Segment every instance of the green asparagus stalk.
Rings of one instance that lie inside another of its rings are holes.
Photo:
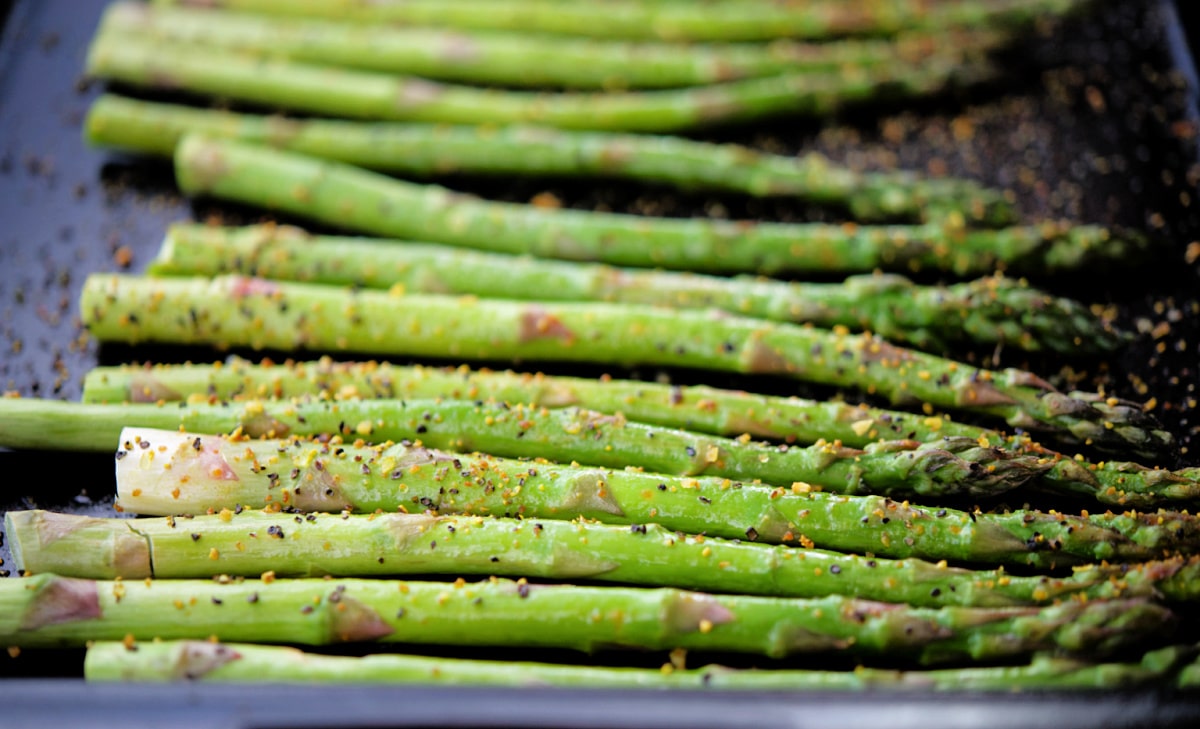
[[[385,405],[384,410],[399,408],[406,420],[385,437],[418,438],[436,447],[470,448],[502,456],[547,458],[563,462],[577,461],[611,467],[638,467],[657,473],[690,476],[703,475],[789,486],[798,480],[834,493],[871,493],[903,497],[962,495],[982,497],[997,496],[1021,485],[1048,467],[1035,456],[1016,456],[964,437],[923,444],[912,441],[883,441],[855,450],[836,443],[822,442],[809,447],[779,447],[626,422],[624,418],[581,410],[540,411],[534,408],[481,407],[466,401],[437,402],[416,400]],[[354,424],[371,434],[385,426],[377,419]],[[328,432],[340,431],[335,422],[325,417]]]
[[[1146,653],[1140,661],[1127,663],[1091,663],[1039,653],[1028,665],[901,671],[862,667],[849,671],[731,669],[715,665],[683,670],[659,670],[441,658],[394,654],[376,654],[360,657],[322,655],[288,647],[215,643],[208,641],[138,643],[132,647],[116,642],[103,642],[90,646],[83,666],[88,681],[191,681],[245,683],[362,683],[444,685],[556,686],[593,688],[813,691],[905,690],[928,691],[1037,691],[1071,689],[1109,690],[1153,684],[1169,678],[1196,652],[1187,646],[1173,646]],[[1180,685],[1189,672],[1190,668],[1179,674]]]
[[[156,90],[179,90],[317,114],[360,119],[471,124],[537,123],[559,128],[621,131],[672,132],[714,125],[796,115],[812,117],[827,116],[849,104],[926,96],[960,84],[972,84],[996,76],[996,71],[982,61],[964,64],[960,51],[934,55],[918,63],[897,62],[880,67],[851,67],[836,73],[794,72],[696,87],[650,91],[550,93],[488,89],[435,82],[416,77],[346,69],[230,52],[204,45],[161,41],[124,33],[96,35],[87,58],[87,75]]]
[[[664,310],[605,303],[514,302],[353,290],[312,284],[287,283],[232,276],[213,279],[166,279],[94,274],[84,284],[80,308],[84,324],[100,342],[153,342],[298,350],[359,351],[385,354],[484,360],[586,361],[606,364],[678,366],[722,371],[785,376],[821,384],[858,388],[900,403],[920,403],[1004,419],[1009,425],[1039,431],[1061,441],[1153,455],[1170,449],[1173,437],[1137,404],[1087,393],[1062,394],[1033,374],[1020,370],[988,371],[894,346],[880,339],[745,318],[715,317],[705,312]]]
[[[911,0],[889,0],[851,7],[840,1],[807,2],[796,8],[773,2],[748,3],[737,0],[697,3],[686,0],[661,0],[650,4],[640,0],[619,0],[596,4],[566,4],[552,0],[455,0],[410,0],[363,3],[335,0],[156,0],[156,5],[212,7],[263,14],[321,18],[377,24],[420,25],[478,29],[496,29],[607,38],[725,41],[759,41],[780,38],[825,38],[850,35],[889,36],[907,30],[938,31],[959,26],[1011,27],[1021,28],[1046,15],[1063,15],[1081,4],[1076,0],[1002,0],[986,2],[928,4]]]
[[[834,401],[819,402],[792,397],[767,396],[702,386],[685,387],[606,378],[598,380],[538,374],[394,366],[387,363],[347,363],[328,360],[256,365],[236,357],[213,365],[99,366],[85,376],[82,397],[85,402],[99,403],[191,401],[310,397],[329,399],[387,398],[456,399],[519,403],[548,408],[579,407],[622,415],[638,422],[732,437],[747,435],[792,443],[839,441],[850,448],[863,448],[883,438],[932,442],[947,437],[964,437],[1043,457],[1051,466],[1034,483],[1050,491],[1080,496],[1123,508],[1147,508],[1200,501],[1200,474],[1188,469],[1173,471],[1116,461],[1092,463],[1050,451],[1023,436],[1009,437],[985,428],[955,422],[943,416],[931,417]]]
[[[987,28],[939,37],[928,35],[901,36],[895,40],[846,41],[829,44],[806,44],[782,40],[769,44],[722,44],[690,45],[656,42],[591,41],[531,35],[526,32],[466,32],[441,29],[352,24],[326,20],[288,19],[181,8],[159,7],[128,1],[110,5],[101,22],[99,33],[135,35],[165,42],[202,45],[229,51],[241,51],[285,59],[460,82],[525,87],[553,86],[577,89],[654,88],[703,85],[797,71],[838,72],[848,67],[879,67],[898,62],[918,62],[927,56],[951,47],[980,51],[1006,42],[1007,35]]]
[[[793,273],[937,270],[965,274],[990,274],[998,267],[1044,275],[1136,258],[1145,241],[1135,236],[1117,237],[1105,228],[1051,224],[993,230],[966,230],[958,221],[914,226],[861,226],[656,218],[572,210],[545,210],[535,206],[485,201],[437,186],[412,184],[339,163],[227,140],[211,140],[188,135],[180,144],[175,155],[176,178],[183,191],[254,205],[377,235],[436,242],[491,251],[622,265],[713,272]]]
[[[90,107],[84,129],[90,143],[170,157],[182,136],[192,132],[265,144],[369,168],[409,175],[443,174],[451,171],[494,175],[527,174],[566,177],[614,177],[648,181],[688,189],[715,189],[757,196],[794,196],[846,208],[858,220],[928,219],[954,213],[975,224],[1002,225],[1014,222],[1016,213],[1000,193],[961,179],[931,179],[908,173],[859,172],[838,166],[815,152],[796,158],[761,153],[738,145],[716,145],[672,137],[574,131],[520,126],[483,129],[475,127],[420,124],[374,123],[268,117],[128,99],[104,94]]]
[[[587,652],[610,647],[656,650],[679,648],[764,654],[771,657],[837,651],[866,656],[881,655],[909,656],[926,665],[969,659],[1015,658],[1053,649],[1099,656],[1153,639],[1172,627],[1174,615],[1166,608],[1141,599],[1065,603],[1045,608],[918,608],[839,597],[812,600],[703,594],[671,589],[534,585],[495,579],[479,583],[401,582],[382,580],[266,579],[261,581],[167,580],[104,582],[45,574],[24,579],[0,580],[0,642],[15,647],[81,646],[89,641],[215,638],[219,640],[310,645],[366,641],[424,644],[569,648]]]
[[[512,300],[601,301],[683,308],[715,308],[755,318],[871,331],[891,341],[906,342],[919,348],[941,350],[963,343],[1010,344],[1028,350],[1050,349],[1069,354],[1113,350],[1125,340],[1078,302],[1051,296],[1013,280],[996,277],[950,286],[918,286],[898,275],[866,275],[849,278],[842,284],[789,283],[750,277],[728,278],[521,258],[434,245],[311,235],[290,226],[224,228],[196,225],[174,225],[169,230],[157,258],[149,266],[148,273],[173,276],[239,273],[273,279],[385,289],[399,287],[410,293],[468,294]]]
[[[117,458],[117,483],[120,508],[148,515],[195,513],[238,506],[309,511],[413,512],[571,519],[579,517],[617,524],[657,523],[671,530],[732,539],[793,544],[890,557],[1049,567],[1107,561],[1143,561],[1198,552],[1200,525],[1195,516],[1167,511],[1076,516],[1030,511],[987,513],[920,507],[882,497],[847,496],[815,491],[799,481],[791,489],[710,477],[669,477],[633,469],[615,470],[502,459],[430,450],[425,443],[374,446],[341,443],[326,454],[327,446],[296,441],[225,439],[185,432],[140,428],[123,432]],[[316,430],[330,418],[282,408],[268,412],[253,406],[240,420],[276,429],[285,425],[274,414]]]
[[[926,607],[959,606],[994,607],[1047,604],[1068,598],[1165,597],[1177,601],[1200,601],[1200,557],[1135,564],[1079,567],[1070,577],[1012,576],[1001,570],[974,571],[917,560],[892,560],[679,534],[653,524],[629,527],[579,522],[394,513],[338,516],[312,513],[297,521],[279,513],[238,509],[187,518],[104,519],[42,511],[8,511],[4,524],[17,570],[93,579],[196,578],[224,575],[254,577],[270,571],[280,577],[450,574],[603,581],[731,593],[806,598],[840,595]]]

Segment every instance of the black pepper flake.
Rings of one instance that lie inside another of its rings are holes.
[[[757,540],[759,535],[757,531],[754,527],[747,528],[745,533],[747,538],[752,542]]]
[[[235,504],[234,513],[235,514],[241,514],[244,510],[244,506],[240,504]]]
[[[936,516],[940,518],[941,517],[945,517],[948,513],[946,509],[940,509],[936,512]]]
[[[642,524],[634,524],[630,526],[630,532],[635,533],[645,534],[647,531],[647,527]]]
[[[396,613],[396,617],[397,619],[401,619],[405,617],[406,611],[404,608],[399,608]]]
[[[461,461],[457,458],[453,460],[453,467],[457,470],[461,470],[462,466]]]
[[[415,432],[419,434],[425,434],[428,430],[427,425],[421,424],[416,427]]]
[[[259,602],[259,595],[256,591],[247,597],[247,602],[253,604]]]
[[[493,556],[489,558],[492,563],[497,563],[500,561],[499,557],[495,556]]]
[[[278,473],[268,473],[267,476],[269,484],[268,483],[268,488],[276,488],[279,484],[279,477]]]
[[[833,564],[835,565],[830,566],[829,570],[831,574],[840,574],[842,571],[841,566],[837,564]]]
[[[116,460],[120,460],[127,456],[127,451],[122,450],[118,450],[115,455]]]
[[[435,550],[437,545],[437,541],[431,541],[430,546],[430,550]]]
[[[659,491],[666,491],[667,487],[665,483],[659,483],[657,487]]]
[[[211,599],[212,603],[219,606],[223,604],[223,600],[214,596]]]
[[[201,534],[197,533],[191,533],[191,538],[195,543],[195,541],[199,541],[201,538]]]
[[[298,478],[300,474],[299,468],[293,468],[290,474],[290,479],[294,480]]]
[[[712,503],[710,499],[704,496],[699,496],[698,498],[700,502],[701,502],[707,505]]]
[[[877,566],[877,562],[874,560],[869,560],[865,563],[868,568],[874,568]]]
[[[517,590],[519,597],[523,599],[528,598],[530,591],[530,586],[526,583],[522,583],[518,585]]]
[[[280,526],[274,525],[269,526],[267,531],[268,535],[280,539],[284,539],[284,533]]]
[[[935,598],[941,596],[941,589],[936,587],[931,590],[930,595]]]
[[[300,610],[301,613],[306,615],[311,613],[314,611],[314,607],[311,605],[304,605]]]
[[[202,449],[202,441],[200,437],[197,437],[193,440],[192,445],[193,449],[199,451]]]
[[[686,446],[685,451],[689,457],[695,457],[697,453],[696,449],[691,446]]]

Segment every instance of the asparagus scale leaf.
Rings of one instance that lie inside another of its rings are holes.
[[[1193,647],[1172,646],[1149,652],[1137,663],[1093,663],[1041,654],[1025,665],[901,671],[862,667],[849,671],[731,669],[716,665],[684,670],[661,670],[437,658],[387,653],[358,657],[322,655],[288,647],[215,643],[208,641],[167,641],[129,645],[105,641],[89,647],[85,662],[85,677],[90,681],[136,681],[143,682],[186,681],[248,683],[264,682],[417,684],[434,685],[564,686],[594,688],[813,691],[1040,691],[1070,689],[1110,690],[1158,683],[1177,674],[1180,685],[1196,680],[1188,668],[1178,673],[1180,665],[1196,655]]]
[[[546,127],[506,126],[501,128],[407,123],[373,123],[323,119],[289,119],[136,100],[104,94],[90,106],[84,130],[90,143],[171,158],[179,141],[190,132],[268,145],[367,168],[408,175],[428,176],[453,172],[493,175],[514,174],[593,178],[597,176],[638,180],[689,189],[709,189],[757,196],[791,196],[847,208],[857,220],[922,219],[934,214],[958,214],[971,223],[1001,225],[1014,223],[1016,213],[1000,192],[963,179],[925,178],[908,172],[860,172],[843,167],[814,152],[795,157],[769,154],[738,145],[705,143],[677,137],[560,130]]]
[[[1107,228],[1051,223],[994,230],[968,229],[962,215],[923,225],[866,226],[660,218],[571,210],[548,210],[529,205],[486,201],[438,186],[409,183],[341,163],[240,142],[188,135],[177,145],[174,160],[177,183],[186,194],[210,196],[279,211],[372,235],[436,242],[488,251],[628,266],[727,273],[796,274],[823,272],[870,273],[877,269],[906,273],[918,270],[948,271],[960,275],[988,275],[998,269],[1043,275],[1136,260],[1147,245],[1146,238],[1130,233],[1115,234]]]
[[[117,457],[117,487],[121,508],[141,514],[203,513],[210,509],[245,507],[309,511],[414,512],[570,519],[580,517],[616,524],[658,524],[679,532],[770,543],[796,544],[891,557],[1047,567],[1108,561],[1146,561],[1177,553],[1196,553],[1200,527],[1195,516],[1174,512],[1071,515],[1030,511],[983,513],[916,506],[882,497],[846,496],[814,491],[801,482],[788,489],[716,478],[681,478],[630,470],[612,470],[450,453],[402,443],[375,447],[201,436],[193,433],[135,428],[124,433]],[[276,428],[283,424],[260,406],[246,422]],[[318,427],[318,414],[282,416]]]
[[[4,524],[18,570],[94,579],[197,578],[222,575],[254,577],[270,571],[280,577],[338,576],[399,576],[448,574],[595,581],[685,588],[712,592],[810,598],[834,595],[928,607],[957,606],[994,607],[1047,604],[1068,598],[1163,597],[1179,602],[1200,600],[1200,557],[1127,565],[1088,565],[1065,577],[1009,575],[1002,570],[968,570],[914,559],[894,560],[681,534],[651,523],[629,527],[574,521],[471,517],[396,513],[358,515],[309,513],[299,520],[278,512],[223,508],[219,513],[183,518],[104,519],[42,511],[9,511]]]
[[[84,284],[80,307],[84,324],[99,341],[199,344],[292,350],[356,351],[395,355],[492,360],[584,361],[617,365],[660,365],[790,377],[815,383],[858,388],[899,403],[924,404],[1004,419],[1011,426],[1039,431],[1064,442],[1156,455],[1170,449],[1174,438],[1136,403],[1085,393],[1060,393],[1032,373],[1014,369],[993,372],[891,345],[882,339],[746,318],[716,317],[704,311],[674,311],[604,303],[480,301],[445,296],[409,295],[229,276],[212,279],[159,279],[94,273]]]
[[[205,276],[239,273],[270,279],[385,289],[399,287],[410,293],[467,294],[511,300],[601,301],[688,309],[714,308],[749,317],[869,331],[892,341],[907,342],[924,349],[944,349],[964,342],[1006,344],[1032,350],[1045,348],[1074,354],[1112,349],[1125,340],[1079,303],[1051,296],[1013,280],[995,277],[949,286],[918,286],[898,275],[867,275],[852,277],[840,284],[789,283],[750,277],[730,278],[513,257],[428,244],[311,235],[290,226],[254,226],[247,229],[175,224],[148,270],[154,275]]]
[[[607,378],[593,379],[459,368],[404,367],[378,362],[354,363],[329,360],[256,365],[235,357],[227,362],[210,365],[172,365],[97,367],[86,375],[82,395],[85,402],[104,403],[316,397],[325,399],[396,398],[481,400],[525,404],[548,408],[580,407],[624,416],[638,422],[732,437],[748,435],[792,443],[839,441],[847,447],[862,448],[881,439],[904,439],[929,442],[949,437],[963,437],[1035,455],[1050,465],[1036,481],[1039,488],[1083,497],[1126,509],[1189,504],[1200,500],[1200,479],[1189,469],[1173,471],[1117,461],[1092,463],[1053,452],[1023,437],[1009,438],[995,431],[950,420],[835,401],[819,402],[792,397],[769,396],[702,386],[680,386]]]
[[[1047,649],[1101,656],[1154,638],[1171,628],[1176,617],[1169,609],[1141,598],[1067,603],[1043,608],[918,608],[838,597],[809,600],[695,593],[673,589],[539,585],[495,579],[478,583],[410,582],[346,579],[273,579],[220,582],[212,580],[95,581],[46,574],[0,582],[0,641],[18,647],[81,646],[93,640],[216,639],[226,641],[323,645],[346,642],[398,642],[415,644],[556,647],[588,652],[608,647],[654,650],[681,648],[760,654],[773,657],[839,651],[857,655],[905,655],[927,665],[970,659],[1019,658]]]

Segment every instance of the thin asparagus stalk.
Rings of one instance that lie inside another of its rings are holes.
[[[900,403],[921,403],[1003,419],[1011,426],[1039,431],[1061,441],[1153,455],[1169,450],[1174,438],[1137,404],[1087,393],[1062,394],[1033,374],[1015,369],[991,372],[892,345],[880,339],[746,318],[714,317],[706,312],[665,310],[604,303],[515,302],[367,291],[230,276],[213,279],[169,279],[93,274],[84,284],[80,308],[84,324],[98,341],[200,344],[293,350],[359,351],[383,354],[493,360],[587,361],[606,364],[678,366],[730,372],[787,376],[815,383],[858,388]]]
[[[785,38],[823,39],[849,35],[888,36],[907,30],[939,31],[959,26],[1024,27],[1046,15],[1065,14],[1081,4],[1076,0],[1001,0],[997,2],[942,3],[930,4],[905,0],[890,0],[851,7],[837,0],[804,3],[801,7],[787,7],[781,3],[733,1],[696,3],[685,0],[646,2],[639,0],[627,0],[595,4],[566,4],[552,0],[516,0],[504,3],[493,0],[395,0],[367,3],[333,0],[156,0],[156,5],[211,7],[273,15],[323,18],[360,22],[508,30],[608,38],[726,41],[757,41]]]
[[[1135,236],[1116,236],[1104,228],[1050,224],[994,230],[967,230],[956,222],[910,226],[861,226],[658,218],[572,210],[546,210],[535,206],[486,201],[436,186],[412,184],[339,163],[232,141],[188,136],[180,143],[175,156],[176,179],[184,192],[254,205],[377,235],[436,242],[491,251],[622,265],[713,272],[791,273],[938,270],[964,275],[992,273],[997,267],[1043,275],[1136,259],[1146,241]]]
[[[994,77],[996,72],[983,61],[963,64],[961,52],[936,55],[916,64],[899,62],[880,67],[851,67],[837,73],[794,72],[696,87],[649,91],[551,93],[497,90],[435,82],[417,77],[346,69],[230,52],[207,46],[155,40],[131,34],[116,33],[96,35],[87,58],[87,75],[150,89],[185,91],[311,113],[358,119],[474,124],[536,123],[560,128],[620,131],[672,132],[714,125],[793,115],[825,117],[849,104],[927,96],[961,84],[971,84]]]
[[[118,2],[106,9],[98,33],[135,35],[166,41],[260,54],[278,58],[451,81],[525,87],[555,86],[576,89],[652,88],[702,85],[797,71],[839,72],[847,67],[880,67],[899,61],[911,63],[950,47],[978,50],[997,47],[1008,39],[1006,34],[986,28],[944,36],[910,35],[891,40],[846,41],[828,44],[806,44],[781,40],[773,43],[684,45],[679,43],[606,41],[531,35],[527,32],[465,32],[423,27],[351,24],[322,19],[277,18],[194,9],[149,6],[139,2]]]
[[[1036,691],[1070,689],[1110,690],[1158,683],[1171,677],[1196,652],[1188,646],[1173,646],[1146,653],[1140,661],[1125,663],[1091,663],[1039,653],[1028,665],[903,671],[861,667],[850,671],[732,669],[715,665],[685,670],[659,670],[441,658],[394,654],[376,654],[360,657],[322,655],[288,647],[214,643],[209,641],[138,643],[133,647],[117,642],[103,642],[90,646],[84,663],[85,678],[90,681],[192,681],[246,683],[352,683],[535,686],[564,686],[588,688],[825,691],[885,690],[890,691]],[[1177,675],[1181,686],[1189,671],[1190,667]]]
[[[1053,649],[1099,656],[1152,639],[1173,627],[1174,615],[1166,608],[1141,599],[1065,603],[1045,608],[918,608],[839,597],[812,600],[703,594],[671,589],[535,585],[494,579],[480,583],[402,582],[383,580],[266,579],[261,581],[163,580],[104,582],[45,574],[24,579],[0,580],[0,642],[15,647],[81,646],[90,641],[197,639],[311,645],[366,641],[423,644],[568,648],[587,652],[612,647],[652,650],[680,648],[752,653],[773,656],[840,651],[855,655],[907,655],[926,665],[969,659],[1013,658]]]
[[[591,580],[731,593],[810,598],[834,595],[928,607],[957,606],[994,607],[1046,604],[1068,598],[1165,597],[1177,601],[1200,601],[1200,557],[1136,564],[1077,567],[1070,577],[1012,576],[1001,570],[974,571],[917,560],[892,560],[679,534],[653,524],[628,527],[592,523],[394,513],[338,516],[311,513],[299,521],[270,511],[237,510],[188,518],[104,519],[42,511],[8,511],[4,525],[18,570],[94,579],[197,578],[224,575],[252,577],[271,571],[280,577],[339,576],[397,576],[445,574]]]
[[[1071,354],[1112,350],[1126,340],[1079,303],[1051,296],[1014,280],[996,277],[950,286],[918,286],[898,275],[866,275],[848,278],[843,284],[788,283],[751,277],[728,278],[531,259],[416,243],[310,235],[289,225],[225,228],[197,225],[172,225],[148,273],[175,276],[239,273],[274,279],[384,289],[399,287],[410,293],[468,294],[512,300],[599,301],[683,308],[715,308],[755,318],[871,331],[884,338],[938,351],[963,343],[1010,344],[1028,350],[1050,349]]]
[[[702,386],[685,387],[606,378],[598,380],[538,374],[394,366],[387,363],[350,363],[327,360],[255,365],[236,357],[218,364],[97,367],[85,376],[82,400],[97,403],[192,401],[311,397],[330,399],[384,398],[455,399],[518,403],[547,408],[579,407],[626,416],[632,421],[731,437],[751,436],[795,443],[838,441],[851,448],[863,448],[883,438],[933,442],[948,437],[963,437],[1037,455],[1052,465],[1033,483],[1050,491],[1080,496],[1123,508],[1147,508],[1200,501],[1200,474],[1188,469],[1172,471],[1116,461],[1094,463],[1065,457],[1022,437],[1007,437],[993,430],[955,422],[943,416],[931,417],[834,401],[819,402],[792,397],[767,396]]]
[[[1014,223],[1017,215],[1001,193],[963,179],[931,179],[908,173],[857,172],[837,165],[815,152],[796,158],[761,153],[738,145],[716,145],[672,137],[561,130],[544,127],[512,127],[490,128],[404,123],[375,123],[269,117],[135,100],[104,94],[89,109],[84,132],[91,143],[170,157],[182,136],[192,132],[275,146],[297,152],[404,175],[430,175],[451,172],[497,175],[523,174],[580,177],[606,176],[663,183],[686,189],[715,189],[757,196],[793,196],[847,208],[857,220],[929,219],[954,212],[970,222],[998,225]]]
[[[203,513],[210,509],[245,507],[310,511],[415,512],[570,519],[581,517],[619,525],[656,523],[675,531],[734,539],[803,545],[890,557],[1048,567],[1108,561],[1143,561],[1198,552],[1200,526],[1195,516],[1175,512],[1069,515],[1031,511],[985,513],[920,507],[882,497],[846,496],[814,491],[799,482],[790,489],[718,478],[669,477],[633,469],[611,470],[449,453],[403,443],[372,447],[343,443],[326,454],[327,446],[298,442],[214,438],[186,432],[139,428],[123,433],[117,459],[117,483],[120,508],[142,514]],[[336,427],[318,413],[303,414],[283,408],[273,411],[307,428]],[[272,413],[253,406],[241,422],[284,426]],[[128,423],[147,421],[133,414]]]

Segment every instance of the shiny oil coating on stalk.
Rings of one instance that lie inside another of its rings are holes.
[[[382,354],[492,360],[577,361],[619,365],[660,365],[790,377],[814,383],[853,387],[903,403],[979,413],[1070,443],[1084,443],[1114,451],[1157,455],[1172,448],[1174,438],[1137,404],[1088,393],[1060,393],[1031,373],[1014,369],[993,372],[895,346],[877,337],[852,335],[787,324],[689,311],[673,311],[603,303],[516,302],[380,292],[229,276],[212,279],[158,279],[93,273],[84,284],[80,309],[84,324],[99,341],[245,346],[283,350],[359,351]]]
[[[201,513],[215,508],[294,508],[304,511],[397,511],[571,519],[579,517],[617,524],[658,524],[680,532],[771,543],[796,544],[891,557],[1050,567],[1094,562],[1154,560],[1175,553],[1197,553],[1199,524],[1195,516],[1167,511],[1093,514],[1085,517],[1034,511],[984,513],[918,506],[882,497],[846,496],[815,491],[803,484],[777,488],[719,478],[670,477],[636,470],[611,470],[442,452],[418,445],[384,444],[375,447],[203,436],[194,433],[210,429],[258,434],[297,426],[327,433],[328,420],[345,417],[335,410],[298,412],[285,405],[252,404],[241,417],[229,411],[219,423],[208,409],[207,428],[196,418],[182,422],[174,408],[141,407],[147,418],[120,416],[120,422],[145,421],[165,411],[158,423],[186,427],[192,433],[131,427],[122,437],[117,457],[119,503],[128,511],[145,514]],[[347,437],[355,437],[354,425],[342,424]],[[414,424],[432,423],[416,416]],[[381,428],[381,419],[367,420]]]
[[[42,511],[9,511],[4,530],[13,549],[16,570],[96,579],[197,578],[224,575],[254,577],[270,571],[280,577],[345,576],[472,575],[611,582],[732,593],[811,598],[837,595],[924,607],[959,606],[994,607],[1048,604],[1070,598],[1160,597],[1179,602],[1200,600],[1200,556],[1136,564],[1079,566],[1067,577],[1009,575],[1003,570],[970,570],[915,559],[897,560],[678,533],[654,524],[613,525],[575,520],[450,516],[396,512],[365,515],[306,513],[302,517],[268,509],[260,511],[214,502],[212,514],[187,517],[104,519]]]
[[[567,648],[586,652],[613,647],[653,650],[683,648],[758,654],[772,657],[838,651],[859,655],[904,655],[926,665],[958,661],[1026,657],[1044,649],[1101,656],[1156,636],[1171,628],[1176,616],[1166,608],[1142,599],[1074,601],[1043,608],[918,608],[839,597],[808,600],[735,595],[711,595],[673,589],[539,585],[495,579],[476,583],[400,582],[391,580],[321,579],[95,581],[45,574],[27,578],[0,580],[0,641],[20,647],[80,646],[95,640],[207,639],[309,645],[368,642]]]
[[[1095,226],[1049,223],[992,230],[966,228],[962,215],[926,225],[871,226],[662,218],[572,210],[547,210],[530,205],[487,201],[438,186],[414,184],[340,163],[240,142],[187,135],[177,146],[174,158],[177,183],[185,193],[235,201],[375,235],[441,243],[489,251],[626,266],[727,273],[799,274],[824,272],[869,273],[877,269],[906,273],[918,270],[949,271],[959,275],[988,275],[1000,267],[1012,272],[1045,275],[1132,260],[1142,255],[1148,244],[1144,236]]]
[[[332,656],[303,652],[295,648],[200,641],[137,643],[132,649],[123,643],[101,642],[89,648],[84,667],[88,681],[131,681],[154,682],[183,680],[238,683],[285,682],[476,685],[529,686],[565,686],[582,688],[817,691],[987,691],[1002,692],[1094,689],[1107,691],[1174,679],[1179,687],[1199,685],[1195,647],[1174,646],[1146,653],[1140,661],[1127,663],[1097,663],[1039,654],[1028,665],[901,671],[859,667],[852,671],[786,670],[740,670],[714,665],[687,670],[665,670],[435,658],[395,654],[377,654],[361,657]]]
[[[329,119],[288,119],[129,99],[106,93],[91,105],[85,123],[86,138],[93,144],[171,158],[179,141],[190,132],[263,144],[370,169],[424,177],[454,172],[487,175],[523,174],[539,176],[630,179],[668,185],[682,189],[723,190],[759,197],[794,197],[845,208],[859,221],[917,220],[954,214],[973,224],[1001,225],[1014,223],[1016,213],[1000,192],[963,179],[929,178],[906,172],[860,172],[841,166],[814,152],[797,157],[769,154],[738,145],[705,143],[679,137],[578,131],[526,126],[487,127],[406,123],[374,123]]]
[[[930,4],[916,0],[887,0],[852,6],[838,0],[803,3],[799,9],[768,0],[725,0],[700,4],[689,0],[657,0],[651,3],[634,0],[608,0],[599,6],[582,3],[564,4],[555,0],[456,0],[386,0],[367,3],[330,0],[154,0],[158,6],[197,6],[272,15],[338,19],[357,22],[509,30],[607,38],[733,41],[759,41],[780,38],[825,39],[847,35],[888,36],[906,30],[942,30],[964,26],[998,26],[1022,28],[1043,17],[1066,14],[1088,3],[1077,0],[991,0]]]
[[[625,416],[632,421],[730,437],[752,436],[791,443],[840,442],[850,448],[863,448],[885,438],[933,442],[948,437],[964,437],[1035,456],[1049,466],[1033,484],[1053,492],[1094,499],[1113,508],[1187,507],[1200,500],[1200,481],[1194,469],[1170,470],[1111,460],[1096,463],[1055,452],[1025,437],[1009,437],[995,431],[950,420],[947,416],[930,416],[867,407],[837,400],[821,402],[700,386],[680,386],[608,378],[592,379],[506,371],[405,367],[376,362],[336,362],[329,359],[285,364],[254,364],[235,357],[226,363],[170,365],[98,367],[86,374],[82,398],[89,403],[144,403],[306,398],[345,400],[396,398],[478,400],[552,408],[578,407]]]
[[[398,288],[410,293],[467,294],[496,299],[612,302],[684,309],[720,309],[739,316],[872,332],[886,339],[937,352],[965,343],[987,343],[1036,350],[1045,348],[1073,353],[1113,350],[1128,338],[1112,330],[1080,303],[1044,293],[1015,280],[996,276],[948,286],[919,286],[898,275],[873,274],[850,277],[840,284],[793,283],[747,276],[730,278],[518,257],[415,242],[311,235],[290,226],[257,226],[233,228],[181,224],[172,226],[148,272],[154,275],[207,276],[238,273],[270,279],[382,289]]]

